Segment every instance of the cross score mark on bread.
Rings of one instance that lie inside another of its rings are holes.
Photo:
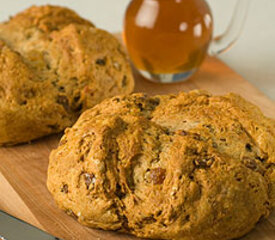
[[[237,95],[213,96],[201,90],[188,93],[150,97],[143,94],[136,94],[111,98],[84,112],[74,126],[66,130],[58,148],[51,153],[48,174],[47,185],[58,206],[77,219],[80,223],[90,227],[127,232],[140,237],[165,239],[200,240],[215,240],[234,239],[242,236],[250,231],[260,219],[268,216],[275,203],[275,126],[274,121],[265,117],[258,108]]]

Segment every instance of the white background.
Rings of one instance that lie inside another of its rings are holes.
[[[259,88],[275,101],[275,0],[251,0],[248,18],[243,32],[239,40],[233,48],[219,57],[223,60],[236,71]],[[64,5],[70,7],[76,11],[82,16],[89,19],[99,27],[114,32],[121,31],[124,11],[130,0],[38,0],[0,0],[0,21],[8,19],[8,17],[23,9],[35,4],[37,5],[49,3],[49,4]],[[213,11],[216,29],[215,33],[221,33],[228,23],[232,14],[236,0],[208,0]]]

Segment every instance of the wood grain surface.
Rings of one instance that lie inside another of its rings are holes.
[[[48,157],[51,150],[57,146],[60,135],[55,135],[34,142],[29,144],[6,148],[0,148],[0,209],[1,209],[56,236],[66,240],[77,239],[105,240],[132,239],[138,239],[131,236],[110,232],[91,229],[82,226],[70,217],[57,208],[46,187],[46,177],[48,161]],[[208,58],[203,65],[200,71],[191,79],[183,83],[165,85],[152,83],[145,80],[135,73],[136,83],[136,92],[146,92],[149,94],[154,94],[175,93],[181,91],[188,91],[196,88],[205,89],[214,94],[223,94],[229,92],[233,92],[238,93],[260,107],[266,115],[275,118],[275,104],[254,87],[224,64],[218,60],[213,58]],[[243,238],[245,240],[275,240],[275,212],[268,219],[261,222],[257,226],[250,234]]]

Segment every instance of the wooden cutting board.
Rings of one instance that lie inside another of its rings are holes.
[[[7,148],[0,148],[0,209],[1,209],[56,236],[66,240],[75,239],[108,240],[129,239],[137,239],[133,237],[112,232],[89,229],[80,225],[74,220],[57,208],[46,188],[46,176],[48,161],[48,157],[51,150],[57,146],[60,135],[45,138],[30,144]],[[196,88],[208,90],[214,94],[223,94],[229,92],[233,92],[238,93],[260,107],[266,115],[275,118],[275,104],[260,92],[253,86],[217,59],[212,58],[208,58],[203,65],[201,69],[193,78],[186,82],[177,84],[165,85],[151,83],[138,76],[135,72],[136,84],[135,92],[146,92],[150,94],[155,94],[174,93],[180,91],[188,91]],[[243,239],[248,240],[275,240],[275,212],[269,219],[262,222],[257,226],[255,230]]]

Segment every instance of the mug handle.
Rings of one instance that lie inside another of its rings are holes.
[[[231,21],[228,27],[224,33],[214,38],[211,43],[209,48],[208,53],[211,56],[215,56],[220,54],[228,50],[232,47],[239,37],[243,29],[247,16],[250,0],[238,0],[238,1],[235,7],[234,13],[232,17]]]

